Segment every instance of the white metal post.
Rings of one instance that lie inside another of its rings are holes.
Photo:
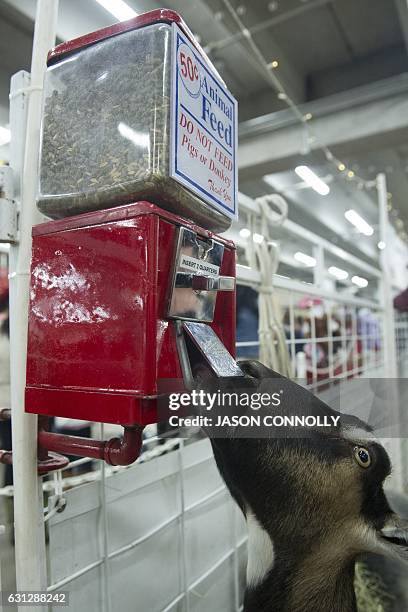
[[[395,326],[393,303],[392,295],[390,262],[389,261],[389,243],[388,226],[389,222],[387,204],[387,188],[386,177],[384,173],[380,173],[377,177],[377,186],[379,210],[379,240],[385,243],[386,247],[380,251],[380,265],[382,273],[381,285],[382,291],[382,298],[384,313],[384,351],[385,373],[387,378],[397,378],[398,374],[396,351]]]
[[[46,566],[41,481],[37,475],[37,417],[24,412],[24,403],[29,295],[29,273],[31,254],[31,230],[36,218],[35,202],[38,176],[38,161],[43,82],[47,52],[54,45],[58,4],[58,0],[38,0],[34,35],[30,83],[24,94],[28,100],[23,163],[21,168],[21,156],[14,146],[13,160],[15,164],[14,170],[19,173],[17,195],[20,203],[19,224],[19,243],[10,247],[10,337],[13,456],[16,577],[18,590],[44,590],[46,586]],[[12,132],[12,141],[16,138]]]
[[[391,280],[391,268],[389,258],[389,223],[387,203],[387,185],[385,173],[380,173],[377,177],[377,187],[379,207],[379,240],[385,243],[385,248],[380,251],[380,264],[382,273],[381,286],[382,290],[383,314],[384,367],[386,379],[398,379],[398,371],[396,345],[395,324]],[[402,443],[400,438],[383,439],[383,442],[391,456],[394,469],[390,481],[395,490],[403,490],[403,466]],[[395,395],[393,403],[399,407],[399,396],[397,384],[392,387]]]
[[[313,246],[313,256],[316,260],[316,264],[314,268],[314,284],[318,287],[323,287],[323,285],[326,273],[325,268],[325,253],[324,248],[322,244],[317,244]]]

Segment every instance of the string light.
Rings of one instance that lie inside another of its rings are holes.
[[[239,16],[239,13],[234,8],[229,0],[223,0],[224,5],[237,24],[248,43],[252,49],[253,54],[264,68],[271,86],[278,92],[277,96],[279,100],[285,101],[288,107],[293,113],[299,122],[306,126],[313,118],[311,113],[303,114],[298,106],[287,93],[282,83],[273,69],[277,67],[274,64],[276,60],[268,64],[259,48],[254,41],[251,33],[249,29],[245,27]],[[353,182],[358,190],[364,189],[370,190],[376,186],[375,180],[367,180],[357,175],[355,171],[347,166],[343,161],[335,157],[329,147],[322,145],[317,146],[325,155],[327,161],[335,165],[336,169],[340,172],[340,176],[347,177],[348,182]],[[308,143],[318,143],[318,139],[315,133],[313,133],[311,126],[307,125],[308,133]],[[278,2],[270,2],[267,8],[271,11],[278,9]],[[387,167],[385,172],[390,173],[394,170],[391,167]]]
[[[278,99],[284,101],[295,116],[304,125],[312,119],[311,113],[302,114],[298,106],[287,93],[281,81],[272,69],[272,65],[267,63],[261,51],[254,41],[251,32],[244,25],[236,11],[229,0],[223,0],[224,5],[235,21],[251,47],[253,54],[266,71],[270,83],[273,88],[278,91],[277,95]],[[359,176],[342,161],[336,158],[327,146],[323,145],[317,145],[324,153],[328,162],[333,163],[339,172],[344,174],[344,178],[347,178],[348,182],[353,182],[358,190],[364,189],[370,190],[377,184],[372,180],[367,180]],[[318,138],[308,125],[308,143],[318,143]],[[273,9],[278,8],[278,3],[273,2],[268,5],[269,11],[273,5]]]

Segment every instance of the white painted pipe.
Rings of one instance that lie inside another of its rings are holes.
[[[380,253],[380,262],[382,273],[381,287],[384,312],[383,317],[383,332],[385,377],[390,379],[389,386],[395,395],[392,401],[398,407],[400,403],[400,399],[397,385],[392,385],[392,380],[396,381],[398,377],[398,369],[396,349],[395,322],[392,294],[391,275],[389,256],[389,244],[390,240],[386,174],[380,173],[377,177],[377,187],[379,210],[379,240],[384,242],[386,246]],[[404,478],[402,447],[402,440],[397,437],[382,440],[390,455],[394,467],[390,482],[394,490],[402,491]],[[399,411],[393,411],[394,417],[400,419]]]
[[[296,354],[296,378],[303,381],[303,380],[306,381],[307,377],[307,367],[306,354],[302,351],[298,351]]]
[[[37,475],[37,417],[24,412],[24,394],[26,375],[27,332],[29,297],[29,274],[31,254],[31,230],[36,218],[35,198],[37,193],[42,91],[47,53],[55,41],[58,0],[38,0],[33,45],[30,88],[26,94],[28,102],[23,166],[18,178],[20,195],[19,244],[10,246],[10,329],[11,385],[14,493],[15,541],[16,577],[18,590],[46,590],[46,566],[41,484]],[[14,160],[19,167],[19,153],[14,151]],[[24,607],[24,612],[32,609]]]
[[[391,272],[389,258],[389,222],[387,204],[388,204],[387,193],[387,186],[385,174],[381,173],[377,176],[377,187],[379,211],[379,240],[386,244],[386,248],[380,251],[380,265],[382,273],[381,285],[382,293],[382,302],[384,310],[383,330],[384,336],[384,352],[385,374],[388,378],[397,378],[398,374],[396,348],[394,310],[393,305],[391,281]]]

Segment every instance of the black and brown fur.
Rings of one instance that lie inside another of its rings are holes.
[[[355,560],[362,552],[378,552],[386,548],[386,543],[379,535],[386,522],[393,516],[383,490],[383,482],[391,470],[390,460],[383,447],[375,442],[365,442],[372,459],[371,467],[364,469],[355,461],[354,450],[359,441],[345,434],[344,426],[369,429],[357,419],[350,417],[330,436],[314,430],[303,437],[275,437],[272,431],[267,439],[237,438],[232,430],[223,438],[210,436],[217,465],[231,493],[245,514],[251,512],[273,542],[274,556],[273,565],[259,584],[246,588],[244,612],[355,612],[357,608],[353,585]],[[295,383],[286,382],[293,386],[293,400],[285,403],[285,412],[306,410],[310,414],[338,414]],[[278,375],[257,362],[240,362],[246,376],[246,385],[257,391],[267,391],[273,378],[275,383]],[[196,378],[201,389],[213,390],[219,384],[210,373],[201,371]],[[227,386],[231,391],[244,383],[233,380]]]

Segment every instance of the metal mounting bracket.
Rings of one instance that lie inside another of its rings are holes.
[[[13,197],[14,193],[13,186],[13,170],[8,166],[0,166],[0,243],[13,243],[17,242],[17,207],[16,202]]]

